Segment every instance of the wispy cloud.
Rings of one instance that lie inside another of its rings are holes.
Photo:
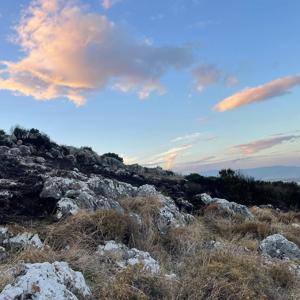
[[[190,141],[195,140],[204,135],[202,134],[204,133],[198,132],[194,132],[196,133],[193,133],[182,136],[177,137],[171,140],[171,142],[175,142]]]
[[[300,85],[300,75],[296,75],[294,76],[290,76],[278,79],[262,85],[255,87],[251,88],[247,88],[225,99],[220,102],[215,106],[215,110],[221,112],[252,103],[257,102],[268,100],[268,99],[283,95],[288,93],[290,88],[295,86]]]
[[[122,1],[123,0],[102,0],[102,7],[107,10],[109,9],[114,5]]]
[[[238,85],[239,79],[237,76],[233,74],[228,74],[230,75],[226,75],[224,79],[225,85],[225,86],[229,88],[230,87],[232,87],[236,85],[237,83]]]
[[[195,133],[188,134],[181,136],[175,138],[170,141],[174,143],[181,142],[185,142],[194,143],[200,141],[210,141],[216,139],[216,136],[210,135],[208,135],[204,133],[199,132],[195,132]]]
[[[176,160],[177,159],[184,153],[192,147],[192,144],[185,144],[187,145],[183,145],[176,147],[172,148],[164,152],[155,155],[151,158],[144,162],[143,165],[153,166],[158,165],[163,165],[166,169],[170,169],[173,165]]]
[[[198,122],[201,124],[207,123],[209,120],[209,118],[207,117],[201,117],[197,119],[197,123]]]
[[[263,139],[244,144],[236,145],[231,149],[236,150],[241,153],[245,155],[250,155],[255,154],[263,150],[265,150],[276,146],[281,144],[285,142],[292,141],[300,138],[300,135],[288,135],[284,136],[281,136]]]
[[[16,41],[25,54],[23,58],[18,61],[0,61],[0,90],[9,90],[16,93],[34,97],[37,100],[49,100],[64,96],[78,105],[85,103],[87,92],[103,89],[111,85],[122,92],[136,92],[140,98],[145,98],[154,93],[163,94],[165,90],[160,81],[161,77],[170,69],[184,69],[191,65],[193,58],[190,47],[155,47],[137,39],[123,28],[110,21],[107,17],[87,10],[86,6],[81,6],[78,1],[42,0],[32,1],[23,15],[16,29],[17,36]]]
[[[195,89],[199,92],[201,92],[210,86],[215,84],[219,81],[220,77],[220,71],[213,65],[201,65],[196,68],[195,68],[193,72],[194,82]]]

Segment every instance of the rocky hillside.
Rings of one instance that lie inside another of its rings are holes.
[[[244,205],[242,197],[227,197],[227,201],[217,196],[227,192],[220,183],[236,183],[237,178],[225,176],[227,180],[203,182],[203,178],[192,176],[185,178],[160,168],[145,168],[138,165],[125,165],[120,157],[112,153],[99,155],[87,147],[78,148],[58,145],[36,129],[28,130],[17,128],[10,135],[0,131],[0,300],[21,299],[268,299],[299,299],[300,257],[300,214],[285,207],[285,211],[271,205]]]

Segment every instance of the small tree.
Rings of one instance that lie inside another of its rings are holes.
[[[123,163],[124,162],[123,158],[118,155],[119,154],[108,152],[110,153],[106,153],[101,156],[106,157],[108,157],[113,158]]]
[[[230,169],[223,169],[219,171],[219,176],[222,178],[234,178],[236,176],[236,172],[233,170],[229,168]]]

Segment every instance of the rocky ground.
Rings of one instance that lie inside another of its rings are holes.
[[[138,165],[126,165],[115,155],[99,155],[87,147],[79,148],[58,145],[36,130],[25,130],[18,128],[10,135],[0,131],[0,300],[21,299],[300,299],[300,237],[300,213],[293,211],[284,211],[268,205],[247,207],[233,201],[213,197],[199,186],[191,190],[185,178],[159,168],[145,168]]]

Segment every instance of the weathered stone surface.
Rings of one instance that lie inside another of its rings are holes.
[[[19,217],[43,217],[51,215],[56,206],[62,210],[63,214],[71,207],[69,203],[74,202],[72,211],[76,205],[80,208],[85,207],[114,208],[119,209],[118,200],[122,197],[131,197],[138,187],[148,183],[155,184],[156,188],[164,190],[167,194],[174,194],[174,201],[180,196],[179,208],[184,207],[188,210],[192,210],[192,206],[187,204],[177,182],[184,182],[183,177],[179,181],[172,172],[157,168],[147,168],[137,165],[127,166],[117,159],[105,155],[101,156],[88,147],[77,148],[66,146],[60,146],[53,142],[48,137],[35,129],[27,130],[17,128],[11,135],[2,134],[0,138],[0,224]]]
[[[207,205],[214,203],[216,203],[220,209],[221,209],[233,215],[237,215],[243,217],[243,218],[252,220],[256,218],[255,217],[246,206],[233,202],[229,202],[229,201],[225,199],[213,198],[209,195],[205,193],[204,193],[200,195],[201,201]]]
[[[263,255],[273,258],[283,259],[288,260],[300,259],[300,250],[298,246],[294,243],[288,240],[283,236],[280,234],[276,234],[269,236],[263,240],[260,244],[260,249]]]
[[[0,263],[5,259],[6,259],[8,255],[5,248],[1,246],[0,247]],[[1,277],[1,273],[0,275]]]
[[[43,248],[44,244],[43,243],[40,239],[38,235],[39,234],[34,234],[27,232],[23,232],[25,233],[18,234],[14,236],[8,238],[3,241],[4,246],[5,245],[7,245],[11,248],[19,249],[22,248],[30,247],[39,248]]]
[[[83,275],[79,272],[74,271],[64,262],[55,262],[52,264],[45,262],[46,263],[25,264],[19,268],[20,272],[15,275],[15,281],[4,288],[0,295],[0,300],[10,300],[27,299],[48,300],[61,299],[72,300],[77,300],[78,296],[85,299],[91,295],[91,292],[84,279]]]
[[[8,237],[9,239],[9,235],[8,228],[1,226],[0,227],[0,245],[2,245],[5,239],[6,240]]]
[[[103,245],[98,246],[97,254],[108,258],[112,260],[121,268],[126,268],[127,266],[140,264],[143,266],[143,270],[156,274],[160,272],[160,267],[157,261],[151,257],[148,252],[141,251],[135,248],[129,249],[126,245],[119,243],[114,242],[116,241],[108,241]]]

